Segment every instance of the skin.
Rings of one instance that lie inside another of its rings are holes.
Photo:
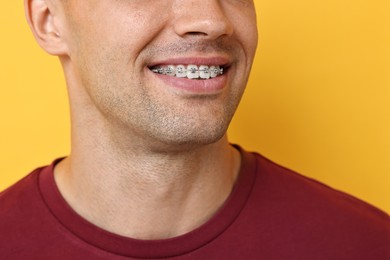
[[[226,130],[244,91],[257,45],[256,16],[252,0],[166,0],[162,1],[146,0],[142,1],[122,0],[79,1],[73,0],[25,0],[27,18],[38,43],[49,53],[60,57],[67,82],[71,110],[72,130],[72,148],[70,156],[56,166],[55,177],[59,190],[71,207],[83,217],[96,225],[113,233],[140,239],[159,239],[177,236],[188,232],[203,224],[219,209],[229,195],[239,172],[240,155],[227,141]],[[227,60],[229,66],[224,87],[219,91],[211,93],[196,93],[175,88],[152,73],[148,67],[163,61],[177,59],[216,59]]]

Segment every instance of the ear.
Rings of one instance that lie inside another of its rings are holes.
[[[59,56],[67,54],[67,46],[65,41],[61,34],[61,32],[57,26],[58,21],[58,17],[54,15],[53,11],[54,7],[52,8],[49,7],[50,1],[46,0],[24,0],[25,8],[25,12],[28,23],[38,43],[44,50],[50,54]]]

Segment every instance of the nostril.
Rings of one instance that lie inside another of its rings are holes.
[[[193,31],[195,32],[187,32],[187,35],[193,35],[194,36],[199,35],[203,36],[208,34],[204,32],[199,32]]]

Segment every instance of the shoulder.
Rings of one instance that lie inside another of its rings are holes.
[[[389,215],[377,208],[351,195],[333,188],[316,180],[302,175],[296,172],[278,164],[256,153],[258,167],[257,172],[259,181],[267,184],[267,188],[280,195],[288,196],[289,203],[294,203],[294,205],[307,209],[314,208],[317,210],[323,210],[339,214],[351,214],[357,216],[382,220],[389,224]]]
[[[336,252],[342,252],[342,248],[359,252],[389,252],[390,238],[390,218],[388,214],[369,204],[346,193],[334,189],[320,182],[304,176],[278,164],[258,154],[254,154],[257,166],[256,180],[251,199],[251,207],[256,208],[255,217],[264,223],[257,222],[258,226],[265,230],[276,231],[281,235],[289,238],[296,247],[308,245],[321,250],[325,249]]]
[[[13,210],[20,209],[28,201],[27,205],[29,205],[33,197],[39,196],[38,181],[38,175],[42,168],[38,168],[17,182],[0,193],[0,216],[3,216]]]
[[[51,231],[59,229],[58,221],[53,217],[42,196],[40,185],[40,178],[44,170],[50,167],[43,167],[35,170],[12,186],[0,193],[0,238],[8,243],[0,243],[0,251],[1,255],[8,259],[27,259],[34,255],[38,255],[42,248],[55,241],[54,237],[55,233]]]
[[[0,193],[0,238],[9,234],[16,237],[19,234],[24,234],[31,226],[35,226],[34,221],[37,221],[42,211],[46,210],[46,207],[41,197],[39,186],[38,178],[42,168],[38,168],[10,187]]]

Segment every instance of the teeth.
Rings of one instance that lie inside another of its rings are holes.
[[[200,65],[202,66],[199,66],[199,77],[203,79],[209,79],[211,77],[209,67],[204,65]]]
[[[194,65],[188,65],[187,68],[187,78],[191,79],[195,79],[200,77],[199,76],[198,66]]]
[[[219,66],[215,67],[216,66],[212,66],[208,69],[210,70],[210,77],[213,78],[217,77],[218,75],[223,74],[223,68],[219,68]]]
[[[184,65],[178,65],[176,68],[176,77],[182,78],[187,77],[187,71]]]
[[[180,65],[175,66],[173,65],[169,65],[165,66],[158,66],[151,69],[154,73],[162,74],[171,76],[175,76],[180,78],[199,79],[205,79],[214,78],[218,76],[223,74],[223,69],[219,66],[214,66],[200,65],[199,67],[196,65],[186,65],[188,66]]]
[[[175,76],[176,72],[176,67],[174,65],[170,65],[166,67],[165,70],[165,74],[171,76]]]

